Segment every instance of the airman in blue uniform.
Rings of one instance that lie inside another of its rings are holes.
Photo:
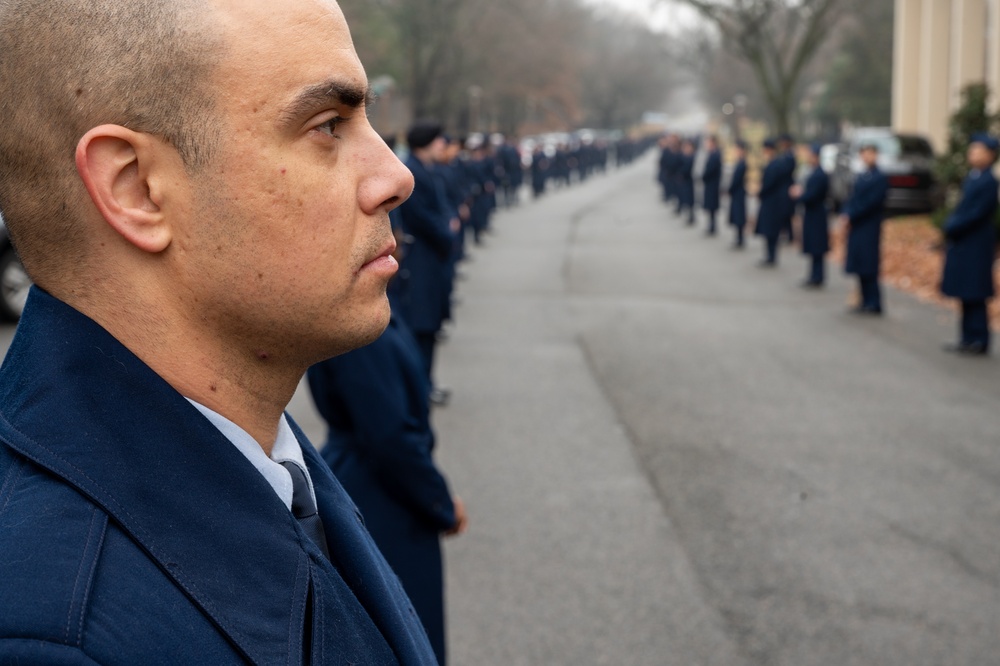
[[[793,221],[796,206],[790,194],[790,190],[795,183],[795,175],[797,167],[797,160],[795,154],[795,140],[790,134],[782,134],[777,141],[778,157],[782,166],[781,173],[782,182],[779,192],[780,229],[779,234],[784,234],[788,243],[794,242],[794,228]]]
[[[684,160],[681,148],[681,141],[677,135],[672,134],[667,137],[669,152],[669,159],[667,163],[666,177],[669,185],[670,197],[675,205],[675,213],[679,216],[682,212],[683,207],[682,200],[682,176],[681,172]]]
[[[769,139],[763,143],[763,152],[767,163],[764,170],[758,195],[760,203],[755,230],[755,234],[763,237],[765,241],[765,256],[759,265],[765,268],[774,267],[777,263],[778,242],[783,218],[783,207],[782,188],[785,184],[784,174],[786,169],[786,162],[778,156],[776,142]],[[785,197],[789,196],[786,189]]]
[[[465,168],[460,159],[461,143],[445,134],[446,147],[437,157],[438,161],[432,171],[442,184],[451,217],[449,226],[453,233],[453,244],[446,271],[444,308],[443,321],[452,321],[452,301],[458,262],[465,257],[464,236],[464,226],[471,218],[471,210],[468,205],[469,197],[469,189]]]
[[[694,174],[695,150],[694,143],[690,140],[685,139],[681,145],[681,155],[678,161],[679,201],[679,211],[683,214],[686,210],[687,216],[686,224],[692,227],[695,223],[695,209]]]
[[[720,206],[720,190],[722,171],[722,162],[717,140],[715,136],[709,136],[706,140],[707,157],[701,176],[703,187],[703,208],[708,216],[708,224],[707,235],[712,236],[717,234],[716,223],[717,213]]]
[[[442,182],[432,171],[445,149],[446,143],[441,125],[432,121],[419,121],[409,129],[407,139],[411,152],[405,164],[414,176],[415,185],[411,197],[399,207],[402,230],[414,238],[403,267],[408,275],[407,293],[402,302],[404,316],[418,342],[424,361],[427,378],[431,381],[436,340],[447,312],[447,302],[449,270],[456,235],[461,228],[454,228],[454,217]]]
[[[810,147],[809,164],[812,170],[803,186],[797,185],[792,188],[790,194],[793,200],[802,206],[802,252],[811,258],[809,277],[801,284],[805,288],[821,288],[825,281],[825,256],[830,248],[828,227],[829,221],[829,213],[826,201],[829,189],[829,177],[820,165],[819,158],[820,146],[815,144]]]
[[[504,176],[503,184],[505,208],[518,205],[520,189],[523,183],[523,166],[520,152],[513,136],[505,139],[498,151],[498,158],[502,164]]]
[[[439,536],[464,532],[467,517],[461,500],[451,494],[447,481],[433,461],[435,437],[429,418],[429,390],[418,345],[395,305],[395,290],[390,288],[390,302],[394,305],[389,326],[380,338],[370,345],[312,366],[306,374],[316,407],[329,426],[327,442],[321,454],[360,511],[373,540],[401,582],[427,632],[439,664],[445,665],[445,627],[442,556]]]
[[[550,169],[550,161],[545,152],[544,145],[538,144],[533,150],[530,168],[532,183],[532,191],[535,198],[541,197],[545,192]]]
[[[467,166],[472,191],[470,225],[473,233],[474,243],[480,245],[489,226],[489,221],[495,199],[495,185],[493,179],[493,165],[491,160],[487,159],[486,150],[480,139],[477,137],[468,139],[467,145],[470,155]]]
[[[373,130],[365,114],[369,87],[342,14],[332,3],[305,1],[179,3],[103,0],[45,2],[6,0],[0,4],[0,88],[6,114],[0,132],[0,205],[26,271],[36,280],[0,372],[0,664],[142,666],[205,664],[213,666],[361,664],[431,666],[438,661],[410,602],[341,484],[284,409],[310,364],[377,339],[390,317],[385,288],[397,268],[388,216],[413,188],[413,177]],[[58,103],[68,90],[78,90],[77,104]]]
[[[673,198],[672,175],[673,151],[670,144],[670,140],[668,136],[662,136],[659,141],[658,144],[661,151],[658,162],[657,180],[661,186],[663,201],[669,203]]]
[[[881,315],[883,311],[881,292],[879,281],[881,253],[881,237],[885,200],[888,189],[888,179],[877,167],[878,149],[873,143],[861,147],[860,156],[867,170],[856,178],[852,194],[844,208],[840,219],[849,228],[845,273],[858,275],[861,301],[851,312],[864,315]]]
[[[736,229],[736,237],[733,245],[734,249],[743,249],[745,245],[744,232],[746,224],[746,186],[745,182],[746,176],[746,144],[740,140],[735,146],[737,161],[732,172],[727,192],[730,200],[729,207],[729,224]]]
[[[990,350],[990,332],[986,301],[994,296],[993,268],[997,237],[998,182],[992,172],[1000,147],[1000,140],[985,134],[977,134],[972,138],[967,157],[971,170],[964,183],[962,198],[944,227],[947,251],[941,289],[945,295],[959,299],[962,305],[959,343],[945,347],[950,351],[971,355],[986,355]]]

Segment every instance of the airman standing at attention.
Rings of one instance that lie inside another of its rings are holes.
[[[778,196],[780,216],[780,223],[779,236],[784,233],[787,243],[791,244],[795,241],[793,220],[796,206],[790,194],[790,190],[795,183],[795,178],[797,166],[797,159],[795,153],[795,142],[793,137],[787,133],[781,135],[777,141],[777,158],[780,162],[781,166],[780,176],[782,181]]]
[[[826,202],[829,186],[829,177],[819,164],[820,144],[813,144],[810,148],[808,163],[812,170],[806,181],[804,186],[796,185],[791,188],[790,195],[793,200],[802,206],[802,252],[811,258],[809,276],[802,284],[803,288],[818,288],[823,286],[825,281],[825,256],[829,250],[829,213]]]
[[[657,164],[657,181],[661,184],[662,200],[669,203],[672,197],[672,189],[671,176],[670,172],[672,167],[673,155],[670,145],[669,137],[665,135],[658,140],[658,146],[661,152]]]
[[[783,217],[783,201],[781,189],[784,185],[784,176],[785,164],[778,154],[776,142],[768,138],[763,145],[763,151],[766,162],[758,195],[760,204],[755,230],[755,234],[763,237],[765,241],[765,257],[758,265],[763,268],[770,268],[777,265],[778,239],[780,234]],[[785,197],[789,196],[786,190]]]
[[[857,275],[859,280],[860,304],[851,311],[856,314],[878,316],[883,314],[881,291],[879,280],[881,257],[881,236],[885,199],[888,188],[888,180],[878,167],[878,147],[873,144],[865,144],[860,151],[860,157],[866,168],[865,172],[859,175],[855,183],[852,195],[846,204],[840,220],[848,229],[847,253],[845,267],[846,273]]]
[[[717,213],[719,208],[720,190],[722,171],[722,162],[717,139],[714,135],[706,138],[707,159],[702,172],[703,194],[703,208],[708,215],[708,228],[706,233],[709,237],[717,234]]]
[[[986,133],[973,136],[968,150],[967,159],[971,170],[964,183],[962,199],[944,226],[947,251],[941,289],[944,294],[961,300],[960,338],[957,344],[946,346],[947,350],[970,355],[987,355],[990,347],[990,331],[986,301],[994,296],[993,268],[997,234],[998,183],[992,171],[1000,149],[1000,141]]]
[[[402,301],[404,318],[410,327],[417,342],[423,359],[426,374],[432,388],[432,402],[443,404],[448,400],[447,390],[434,387],[433,372],[437,335],[442,327],[447,311],[449,268],[454,249],[455,237],[462,229],[457,214],[450,206],[442,181],[434,173],[437,164],[443,158],[447,145],[442,126],[434,121],[418,121],[408,130],[407,141],[411,151],[406,163],[414,178],[415,185],[412,196],[400,207],[400,218],[403,231],[413,237],[413,242],[405,259],[404,267],[408,273],[407,291]]]
[[[678,161],[679,165],[678,171],[679,189],[679,206],[682,216],[685,210],[687,214],[686,224],[692,227],[695,223],[695,203],[694,180],[695,149],[694,144],[691,140],[685,139],[681,145],[681,155]]]
[[[533,195],[536,199],[540,197],[545,193],[546,185],[550,169],[550,161],[542,144],[537,144],[532,153],[532,159],[530,168],[532,183],[532,191]]]
[[[436,664],[433,650],[409,600],[357,514],[351,499],[285,410],[308,366],[379,339],[391,317],[385,287],[397,270],[389,213],[409,195],[414,180],[366,119],[371,92],[341,8],[331,0],[3,0],[0,5],[0,206],[25,268],[35,282],[0,374],[0,664],[68,665],[245,664]]]
[[[746,158],[747,147],[745,142],[739,140],[735,145],[737,160],[733,170],[728,188],[728,194],[730,199],[729,216],[729,222],[736,230],[736,237],[733,245],[733,249],[743,249],[745,245],[744,233],[746,224],[746,187],[745,182],[747,165]]]
[[[446,664],[443,565],[440,537],[462,533],[467,522],[463,503],[450,491],[448,482],[434,462],[435,435],[430,418],[429,388],[417,343],[402,318],[396,300],[399,292],[390,287],[388,292],[392,311],[389,326],[380,338],[369,345],[316,364],[308,369],[307,378],[315,406],[330,428],[321,454],[358,508],[373,539],[403,585],[429,637],[440,666]],[[405,243],[400,242],[394,255],[402,263]]]

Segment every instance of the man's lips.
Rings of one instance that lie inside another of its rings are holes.
[[[382,246],[378,254],[369,260],[361,267],[361,271],[371,270],[386,271],[393,273],[398,269],[398,265],[392,255],[396,248],[396,242],[394,238],[390,237]]]

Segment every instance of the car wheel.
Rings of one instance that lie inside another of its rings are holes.
[[[32,283],[13,249],[9,247],[0,257],[0,316],[7,320],[15,321],[19,319],[24,308]]]

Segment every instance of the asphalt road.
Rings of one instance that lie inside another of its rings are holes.
[[[951,357],[938,348],[955,335],[953,315],[890,290],[885,320],[859,319],[845,313],[854,284],[834,269],[829,289],[815,294],[796,287],[806,272],[805,259],[786,248],[778,271],[758,270],[759,248],[732,253],[727,235],[712,240],[683,225],[659,203],[650,161],[496,216],[494,234],[465,267],[455,328],[440,353],[438,380],[455,390],[452,405],[435,413],[442,464],[471,509],[471,531],[447,544],[451,663],[482,665],[644,664],[655,665],[1000,665],[1000,362]]]
[[[835,272],[827,291],[809,294],[795,287],[806,271],[803,259],[786,249],[778,271],[757,270],[758,251],[730,252],[727,238],[708,239],[684,226],[659,203],[649,161],[496,216],[494,233],[463,269],[455,327],[440,351],[438,380],[455,391],[451,406],[435,411],[440,463],[470,508],[471,531],[447,544],[450,651],[454,666],[667,665],[897,666],[1000,664],[1000,361],[953,358],[937,350],[955,331],[951,314],[889,291],[885,320],[856,319],[844,313],[852,284]],[[317,444],[325,434],[305,391],[299,391],[289,409]],[[1,328],[0,343],[5,347],[13,329]]]

